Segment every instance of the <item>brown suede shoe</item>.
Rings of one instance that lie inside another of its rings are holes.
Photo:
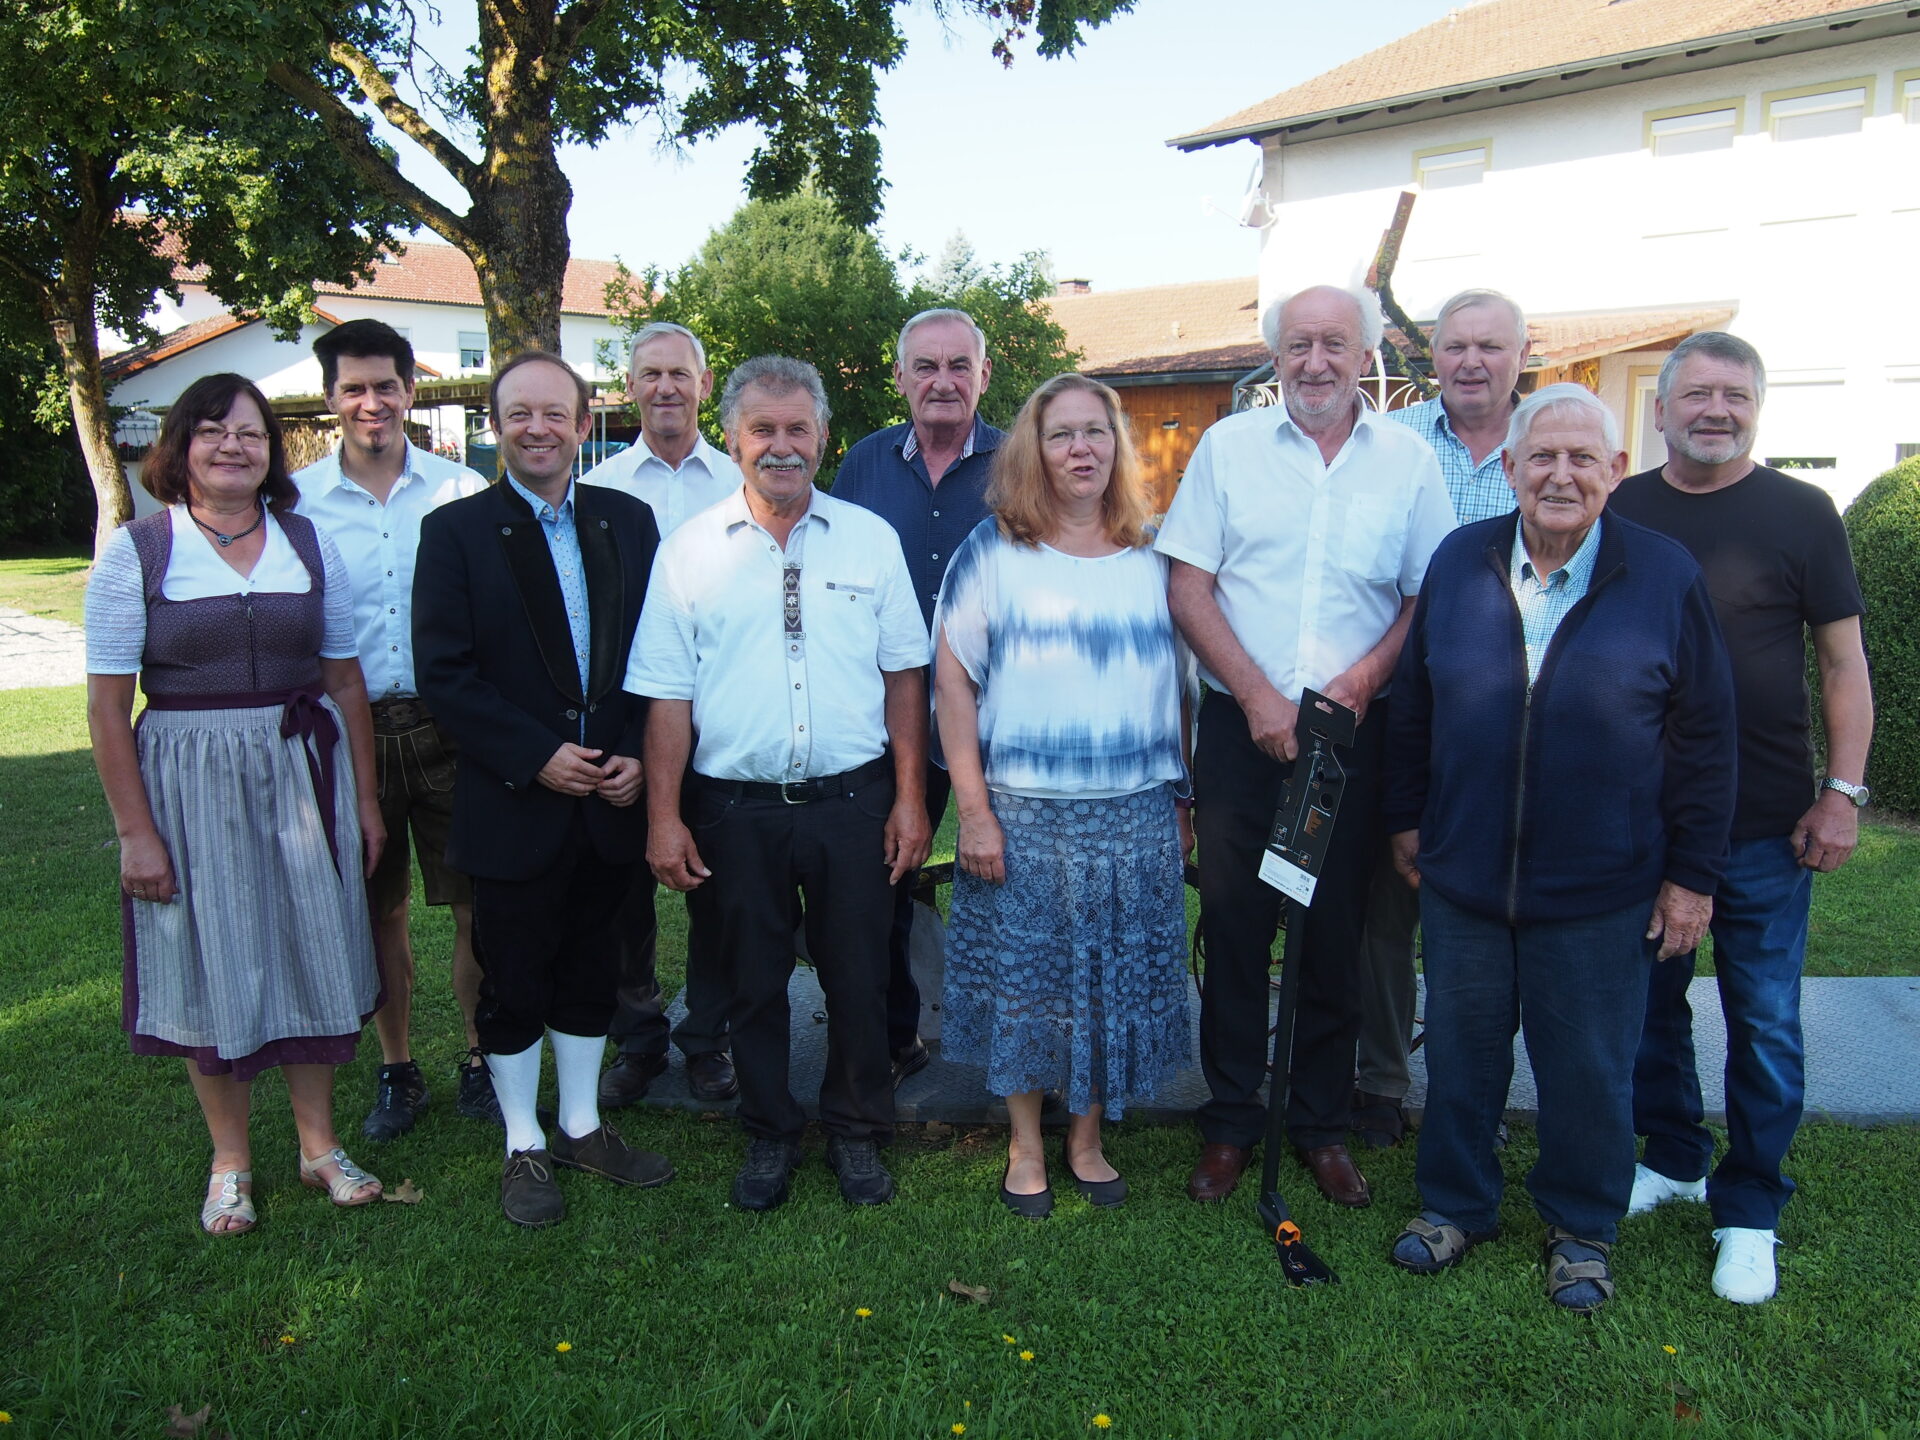
[[[1295,1148],[1299,1159],[1311,1172],[1318,1188],[1325,1198],[1333,1203],[1351,1208],[1364,1208],[1371,1204],[1370,1190],[1364,1177],[1360,1174],[1344,1144],[1335,1144],[1311,1149]]]
[[[1251,1150],[1224,1143],[1209,1143],[1204,1146],[1201,1157],[1190,1174],[1187,1189],[1190,1198],[1203,1202],[1222,1201],[1232,1193],[1251,1158]]]

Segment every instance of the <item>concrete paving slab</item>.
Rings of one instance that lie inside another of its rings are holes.
[[[84,631],[79,627],[0,605],[0,689],[77,685],[85,682],[85,656]]]
[[[1807,1049],[1807,1119],[1852,1125],[1920,1124],[1920,1118],[1920,978],[1819,977],[1803,982],[1803,1024]],[[982,1069],[954,1064],[939,1053],[936,1042],[933,1062],[896,1092],[897,1118],[903,1122],[1005,1123],[1005,1102],[987,1092]],[[826,1047],[825,1003],[811,968],[798,967],[789,988],[793,1088],[808,1115],[815,1118]],[[1723,1123],[1725,1032],[1714,980],[1701,977],[1689,988],[1705,1103],[1711,1119]],[[1188,981],[1195,1029],[1190,1067],[1174,1077],[1160,1097],[1128,1108],[1129,1118],[1184,1121],[1207,1096],[1197,1061],[1198,996]],[[731,1109],[691,1099],[681,1058],[675,1051],[669,1071],[650,1089],[648,1103],[700,1110]],[[1523,1041],[1516,1039],[1514,1078],[1508,1101],[1508,1116],[1528,1123],[1535,1117],[1537,1102]],[[1427,1080],[1422,1051],[1415,1050],[1409,1108],[1417,1114],[1424,1106]],[[684,1014],[684,996],[676,997],[669,1011],[675,1024]]]

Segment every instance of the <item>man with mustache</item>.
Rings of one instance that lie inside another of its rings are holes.
[[[898,336],[893,381],[909,407],[910,421],[874,432],[850,447],[834,478],[833,495],[879,514],[897,532],[924,621],[931,634],[935,604],[951,557],[988,511],[985,496],[994,457],[1004,433],[978,417],[978,405],[993,372],[984,334],[967,311],[942,307],[921,312],[908,319]],[[897,888],[889,952],[888,1035],[894,1085],[928,1065],[931,1056],[917,1031],[922,1001],[910,966],[914,874],[908,873]],[[928,763],[925,782],[929,826],[938,830],[951,794],[947,773],[939,763]]]
[[[1197,1115],[1205,1147],[1187,1186],[1196,1201],[1222,1200],[1234,1189],[1264,1129],[1268,972],[1283,897],[1258,875],[1264,847],[1296,750],[1295,724],[1303,689],[1313,688],[1362,716],[1355,742],[1343,757],[1349,780],[1307,920],[1287,1122],[1291,1142],[1328,1200],[1354,1208],[1370,1204],[1370,1191],[1346,1149],[1358,1025],[1358,954],[1371,867],[1380,845],[1377,786],[1386,722],[1379,699],[1399,654],[1428,559],[1455,522],[1436,459],[1424,442],[1363,404],[1357,382],[1372,366],[1382,324],[1372,296],[1321,285],[1276,302],[1261,317],[1286,405],[1229,415],[1202,435],[1155,546],[1171,558],[1170,606],[1209,686],[1199,716],[1194,779],[1206,972],[1200,1026],[1202,1067],[1212,1095]]]
[[[715,380],[699,338],[684,326],[659,321],[642,327],[632,338],[626,394],[641,418],[638,442],[603,461],[581,477],[583,484],[608,486],[648,503],[663,539],[697,513],[737,492],[743,480],[736,464],[701,435],[698,410],[711,394]],[[599,1097],[602,1107],[617,1108],[637,1103],[668,1064],[669,1029],[655,976],[658,932],[653,876],[642,864],[617,925],[621,950],[621,972],[617,1007],[610,1034],[619,1047],[615,1063],[601,1076]],[[717,1103],[737,1095],[735,1072],[727,1047],[726,988],[702,933],[690,928],[686,961],[686,1015],[671,1037],[685,1055],[689,1091],[695,1099]]]
[[[664,543],[624,685],[650,701],[645,747],[650,864],[659,883],[686,893],[694,926],[712,934],[728,980],[746,1159],[731,1188],[735,1206],[767,1211],[786,1201],[805,1116],[790,1092],[788,984],[794,964],[793,932],[803,897],[807,945],[828,1005],[828,1048],[819,1104],[829,1164],[850,1204],[885,1204],[894,1191],[877,1149],[891,1139],[894,1107],[887,1039],[887,946],[893,886],[923,863],[931,841],[924,800],[929,640],[897,538],[883,519],[813,488],[830,420],[826,395],[811,364],[763,355],[730,374],[720,408],[729,451],[746,478],[740,492],[685,523]]]
[[[1725,1082],[1730,1149],[1708,1177],[1714,1139],[1704,1125],[1687,990],[1695,968],[1693,951],[1655,965],[1634,1079],[1635,1129],[1647,1139],[1633,1184],[1630,1215],[1673,1201],[1707,1201],[1715,1228],[1714,1293],[1738,1304],[1762,1303],[1776,1291],[1776,1226],[1795,1183],[1780,1170],[1801,1116],[1805,1089],[1800,994],[1813,873],[1835,871],[1855,849],[1874,705],[1859,621],[1863,607],[1844,527],[1827,492],[1755,463],[1751,454],[1767,380],[1760,356],[1748,342],[1722,332],[1701,332],[1675,346],[1657,377],[1656,420],[1670,452],[1663,466],[1623,480],[1608,509],[1681,541],[1703,569],[1733,668],[1738,726],[1737,791],[1728,868],[1715,901],[1710,930],[1728,1045]],[[1816,787],[1804,658],[1809,630],[1818,664],[1827,748],[1825,777]]]

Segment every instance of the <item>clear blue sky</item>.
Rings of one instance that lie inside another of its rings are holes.
[[[1134,10],[1096,31],[1075,58],[1043,62],[1027,47],[1007,71],[990,57],[991,33],[983,22],[957,15],[944,25],[925,4],[907,13],[908,54],[882,81],[884,173],[889,185],[879,232],[890,251],[910,247],[933,259],[956,229],[964,231],[983,261],[1009,260],[1031,248],[1050,252],[1057,275],[1089,278],[1100,290],[1254,273],[1259,234],[1206,207],[1236,213],[1259,151],[1250,141],[1185,155],[1164,144],[1432,21],[1466,0],[1369,0],[1341,5],[1280,0],[1139,0]],[[574,255],[672,267],[688,259],[744,199],[742,179],[755,136],[740,130],[675,153],[661,145],[657,122],[644,121],[595,150],[569,150],[563,158],[576,192],[570,227]],[[411,178],[464,209],[442,175],[405,141],[393,136]],[[472,12],[446,0],[447,27],[434,48],[447,60],[461,48],[457,25],[472,33]]]

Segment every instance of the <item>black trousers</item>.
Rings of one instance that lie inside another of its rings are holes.
[[[862,786],[803,804],[734,797],[720,784],[691,774],[690,829],[712,875],[688,895],[692,925],[713,936],[727,983],[741,1122],[750,1136],[798,1141],[804,1126],[804,1112],[791,1094],[788,984],[795,963],[793,934],[804,904],[805,937],[828,1008],[828,1047],[819,1100],[823,1128],[845,1137],[890,1141],[894,1114],[887,1032],[888,939],[894,900],[883,858],[884,828],[896,791],[890,771]]]
[[[889,942],[889,966],[887,1000],[887,1027],[890,1052],[896,1054],[911,1045],[918,1036],[922,999],[911,969],[910,945],[914,914],[912,892],[918,878],[917,870],[906,875],[895,888],[892,926]],[[926,809],[931,829],[937,832],[944,818],[951,791],[949,772],[929,760],[926,766]]]
[[[670,1031],[656,976],[658,929],[656,910],[658,886],[644,860],[635,867],[632,885],[615,925],[619,954],[616,1010],[608,1033],[625,1055],[665,1055]],[[726,984],[714,946],[704,927],[690,923],[685,967],[687,1015],[671,1033],[672,1041],[688,1056],[726,1050],[728,1041]]]
[[[486,1053],[517,1054],[541,1039],[547,1029],[580,1036],[605,1036],[614,1013],[617,961],[613,924],[632,882],[632,864],[610,864],[600,857],[578,812],[553,863],[540,875],[525,880],[474,879],[474,951],[483,974],[475,1020],[480,1048]]]
[[[1258,876],[1260,860],[1290,767],[1270,758],[1253,743],[1243,710],[1225,693],[1209,692],[1201,709],[1195,758],[1196,818],[1206,969],[1200,1027],[1201,1065],[1212,1096],[1197,1113],[1204,1140],[1251,1148],[1264,1132],[1264,1107],[1258,1093],[1268,1057],[1268,969],[1286,898]],[[1385,724],[1384,708],[1375,706],[1359,728],[1355,744],[1340,756],[1349,778],[1314,901],[1307,911],[1287,1122],[1292,1142],[1307,1149],[1344,1141],[1349,1118],[1359,1017],[1359,961],[1369,877],[1377,839],[1377,793]]]

